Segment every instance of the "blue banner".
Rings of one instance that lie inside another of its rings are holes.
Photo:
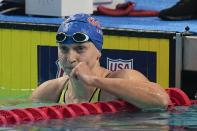
[[[112,71],[114,71],[122,69],[134,69],[139,71],[145,75],[150,80],[154,82],[156,82],[156,52],[140,51],[123,50],[103,49],[102,52],[102,56],[100,60],[102,66]],[[57,63],[57,59],[58,55],[57,47],[51,46],[38,46],[38,83],[40,84],[50,79],[53,79],[63,74],[63,72],[59,67]]]

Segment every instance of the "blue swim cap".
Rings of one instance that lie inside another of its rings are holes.
[[[75,15],[68,17],[60,26],[57,32],[57,33],[64,32],[66,35],[71,36],[75,33],[78,32],[82,32],[86,34],[90,39],[90,40],[100,52],[102,49],[103,39],[103,35],[101,27],[98,21],[94,19],[94,18],[87,14],[75,14]],[[73,39],[67,39],[60,43],[61,44],[70,44],[74,43]]]

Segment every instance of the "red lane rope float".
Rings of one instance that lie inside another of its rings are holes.
[[[77,115],[77,113],[73,110],[67,106],[65,105],[57,105],[56,108],[59,112],[60,110],[60,112],[63,116],[63,118],[67,118],[76,117]]]
[[[191,104],[191,100],[189,98],[181,89],[177,88],[170,88],[166,89],[166,90],[169,95],[172,102],[174,106],[190,106]]]
[[[134,105],[128,103],[128,102],[120,100],[114,100],[116,101],[102,102],[89,103],[69,104],[65,105],[65,104],[49,106],[36,107],[32,108],[17,109],[7,110],[0,110],[0,125],[15,124],[17,124],[27,122],[32,122],[41,120],[58,119],[68,118],[85,115],[96,114],[113,113],[123,111],[128,111],[133,112],[140,111],[140,109]],[[190,100],[186,94],[178,88],[168,88],[166,90],[169,95],[172,102],[172,105],[177,106],[189,106],[193,104],[197,104],[197,100]]]
[[[33,121],[31,122],[35,121],[35,120],[32,114],[24,109],[13,109],[12,112],[14,113],[18,116],[20,116],[20,120],[18,121],[25,121],[23,122],[28,121]]]
[[[42,107],[37,107],[39,108],[27,108],[23,110],[25,110],[32,114],[34,117],[35,121],[42,120],[47,120],[50,118],[46,115],[48,114],[44,112],[46,110],[42,110]]]
[[[7,120],[5,121],[1,119],[2,122],[5,122],[1,124],[18,124],[20,121],[21,120],[18,115],[17,115],[13,112],[9,110],[0,110],[0,116],[5,118]]]
[[[191,103],[192,105],[197,104],[197,100],[191,100]]]
[[[0,125],[7,125],[7,121],[5,117],[4,116],[0,116]]]

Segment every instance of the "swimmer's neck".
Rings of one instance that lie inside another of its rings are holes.
[[[69,78],[69,82],[68,93],[70,93],[71,96],[76,99],[82,100],[82,102],[84,101],[88,101],[97,87],[89,87],[82,84],[84,83],[81,83],[78,79],[74,78]],[[95,75],[96,76],[101,77],[105,77],[109,72],[108,70],[102,67],[98,67],[100,68],[97,68]]]

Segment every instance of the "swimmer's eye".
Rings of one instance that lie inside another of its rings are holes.
[[[81,53],[85,52],[86,48],[87,47],[83,46],[79,45],[80,46],[76,46],[74,49],[77,53]]]
[[[68,53],[69,50],[68,47],[64,46],[61,46],[59,47],[62,52],[64,53]]]

